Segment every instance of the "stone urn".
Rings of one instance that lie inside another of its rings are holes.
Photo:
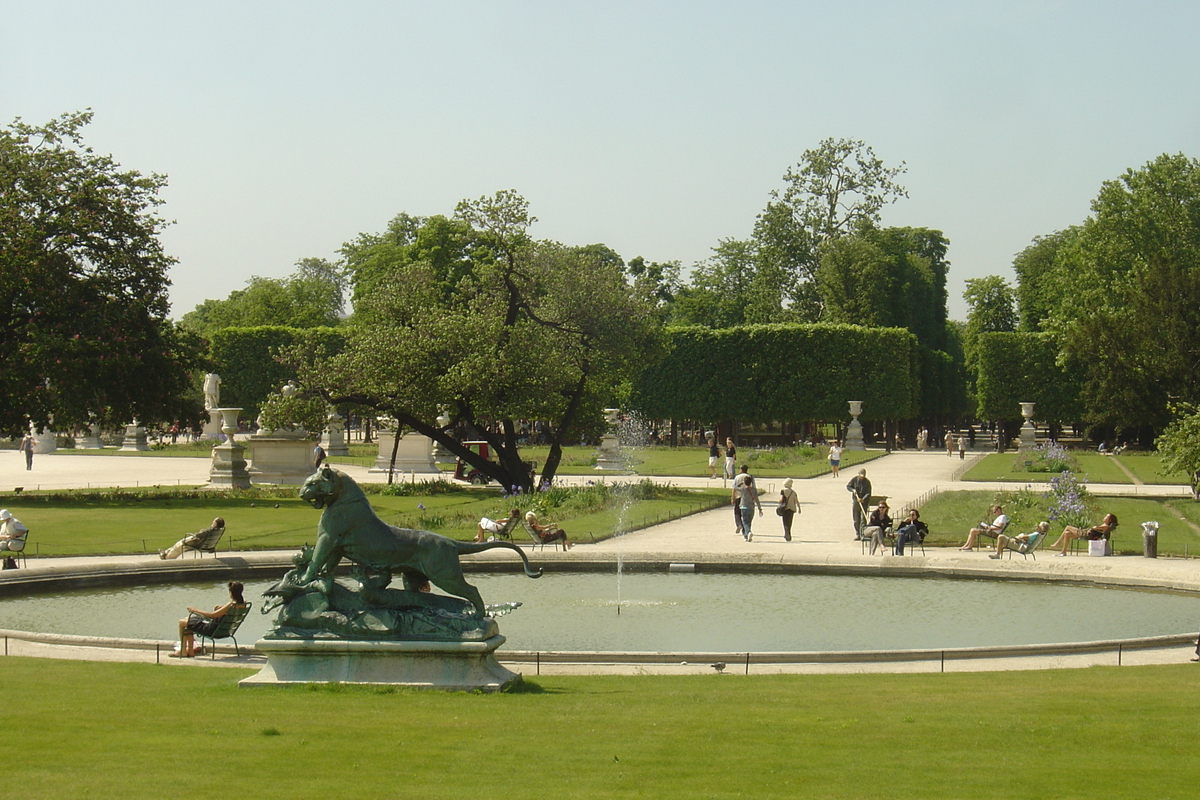
[[[862,412],[862,401],[848,401],[850,415],[853,418],[847,427],[844,445],[844,449],[850,451],[861,451],[865,450],[861,423],[858,421],[858,417]]]

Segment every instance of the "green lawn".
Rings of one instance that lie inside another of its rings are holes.
[[[702,477],[708,475],[707,447],[677,447],[656,446],[624,450],[633,474],[641,476],[669,476]],[[827,451],[822,449],[815,454],[806,454],[796,448],[787,447],[770,451],[747,448],[739,450],[738,464],[747,463],[754,474],[766,477],[808,478],[828,473]],[[81,454],[119,455],[134,457],[174,456],[207,457],[213,443],[180,444],[138,453],[119,453],[115,448],[98,451],[60,451]],[[596,447],[572,446],[564,448],[558,475],[595,475]],[[333,464],[372,466],[378,453],[376,444],[350,444],[350,456],[331,456],[328,460]],[[843,451],[841,467],[846,469],[881,456],[881,451]],[[523,457],[544,466],[549,450],[548,446],[530,446],[521,449]],[[438,464],[445,472],[454,471],[454,462]]]
[[[96,494],[60,493],[52,504],[28,496],[6,498],[5,506],[31,529],[29,554],[58,556],[117,553],[151,553],[171,545],[185,534],[206,527],[216,515],[225,519],[227,532],[220,549],[266,549],[289,548],[314,541],[320,513],[285,489],[283,497],[170,499],[149,491]],[[500,497],[498,490],[479,489],[427,496],[368,495],[378,515],[390,524],[428,529],[459,539],[473,539],[479,517],[504,518],[514,501]],[[591,512],[576,511],[542,514],[544,519],[559,522],[573,540],[601,539],[618,530],[637,528],[662,520],[722,505],[728,502],[727,491],[692,492],[679,490],[659,498],[631,501],[627,506]],[[524,510],[537,500],[526,497],[515,501]]]
[[[239,670],[6,658],[4,727],[19,738],[19,756],[0,759],[0,781],[8,796],[27,798],[100,797],[209,797],[230,787],[253,798],[337,797],[460,798],[850,798],[1182,798],[1194,796],[1200,765],[1194,751],[1200,696],[1195,690],[1196,665],[1008,673],[879,675],[624,677],[547,677],[531,679],[520,692],[488,695],[335,686],[238,689]]]
[[[1178,517],[1185,516],[1200,524],[1200,503],[1190,500],[1160,500],[1125,497],[1093,497],[1088,507],[1094,511],[1094,521],[1098,523],[1106,512],[1116,514],[1120,523],[1113,540],[1114,552],[1142,554],[1141,522],[1151,520],[1160,522],[1158,552],[1163,555],[1200,555],[1200,535]],[[921,508],[921,516],[931,529],[925,544],[958,546],[965,542],[969,529],[987,518],[989,505],[998,500],[1003,502],[1010,519],[1010,530],[1014,532],[1029,532],[1041,519],[1046,519],[1045,504],[1039,493],[1023,493],[1016,490],[998,494],[988,491],[949,491],[940,493]],[[1052,523],[1049,544],[1057,538],[1063,526]]]
[[[1133,480],[1119,467],[1124,466],[1146,485],[1176,485],[1188,483],[1188,477],[1181,473],[1164,473],[1160,455],[1148,453],[1125,453],[1119,456],[1105,456],[1089,451],[1072,451],[1071,455],[1078,464],[1078,469],[1072,471],[1078,476],[1086,476],[1089,483],[1132,484]],[[1020,453],[989,454],[972,466],[962,477],[967,481],[1008,481],[1024,483],[1044,483],[1052,477],[1052,473],[1027,471],[1024,466],[1029,457]]]

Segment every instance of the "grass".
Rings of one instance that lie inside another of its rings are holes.
[[[314,541],[320,513],[288,491],[289,496],[258,498],[221,497],[182,499],[159,496],[164,492],[134,491],[103,493],[56,493],[54,502],[37,501],[36,496],[8,497],[4,505],[31,529],[29,554],[57,556],[154,552],[169,546],[185,534],[205,527],[217,516],[225,518],[227,534],[220,548],[251,549],[291,548]],[[503,518],[514,503],[494,490],[482,489],[427,496],[369,495],[369,500],[378,515],[391,524],[428,529],[462,540],[474,538],[479,517]],[[601,539],[619,529],[624,530],[728,503],[727,491],[692,492],[683,490],[661,490],[661,497],[633,501],[627,506],[595,510],[570,506],[541,516],[561,524],[573,540]],[[535,499],[525,498],[515,501],[523,510]]]
[[[644,476],[708,477],[707,446],[681,447],[654,446],[626,449],[632,474]],[[754,474],[766,477],[808,478],[828,473],[827,451],[823,448],[812,451],[806,448],[784,447],[773,450],[739,449],[738,464],[747,463]],[[208,457],[213,442],[182,443],[142,452],[120,452],[116,449],[59,451],[63,453],[94,455],[119,455],[133,457],[152,457],[159,456]],[[564,447],[558,475],[595,475],[596,448],[588,446]],[[373,466],[378,450],[375,444],[351,443],[349,456],[329,456],[330,464]],[[883,455],[878,451],[844,451],[840,467],[846,469]],[[548,446],[529,446],[521,448],[523,457],[544,466],[549,452]],[[453,472],[454,462],[437,464],[444,471]]]
[[[236,785],[253,797],[574,798],[866,798],[1191,797],[1200,773],[1193,746],[1200,710],[1193,665],[1180,665],[994,674],[624,677],[542,677],[527,683],[522,691],[495,695],[422,692],[382,687],[236,687],[247,671],[13,658],[5,659],[5,727],[20,734],[20,757],[0,760],[0,784],[30,800],[65,797],[208,797],[218,785]]]
[[[1151,485],[1176,485],[1188,483],[1188,476],[1181,473],[1167,473],[1163,471],[1161,456],[1150,453],[1124,453],[1119,456],[1103,456],[1090,451],[1072,451],[1071,455],[1078,467],[1071,471],[1078,476],[1086,476],[1089,483],[1134,484],[1128,474],[1121,468],[1122,464],[1143,483]],[[1023,466],[1027,458],[1022,454],[1012,452],[985,456],[964,474],[963,481],[1007,481],[1025,483],[1044,483],[1051,477],[1051,473],[1026,471]]]
[[[1110,512],[1116,514],[1121,523],[1112,541],[1115,553],[1142,554],[1141,522],[1154,520],[1159,522],[1158,553],[1164,555],[1200,554],[1200,534],[1179,517],[1184,516],[1200,524],[1200,503],[1183,499],[1167,501],[1129,497],[1093,497],[1089,503],[1095,522],[1099,522],[1104,514]],[[999,499],[1010,518],[1010,532],[1030,532],[1041,519],[1046,519],[1045,504],[1039,493],[1014,490],[997,494],[989,491],[950,491],[940,493],[922,507],[921,516],[931,529],[925,545],[960,545],[965,543],[969,529],[987,518],[990,505]],[[1063,526],[1052,523],[1049,544],[1057,538]]]

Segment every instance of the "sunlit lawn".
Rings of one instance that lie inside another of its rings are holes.
[[[1129,484],[1134,483],[1120,466],[1124,466],[1145,484],[1187,484],[1187,476],[1176,473],[1162,474],[1162,460],[1157,454],[1125,453],[1119,456],[1104,456],[1093,452],[1071,451],[1079,467],[1073,474],[1081,478],[1085,476],[1089,483]],[[1050,473],[1028,471],[1023,467],[1030,457],[1022,453],[989,454],[972,466],[963,476],[964,481],[1008,481],[1024,483],[1044,483],[1054,476]]]
[[[772,676],[709,675],[680,677],[541,677],[514,693],[484,695],[357,687],[236,687],[243,670],[5,658],[4,724],[16,750],[0,762],[0,782],[7,796],[36,799],[74,797],[209,797],[236,786],[234,794],[267,798],[323,797],[484,798],[897,798],[1189,798],[1200,778],[1194,743],[1200,711],[1194,665],[1008,673]]]
[[[321,513],[294,496],[262,499],[232,498],[171,499],[155,497],[153,492],[130,492],[101,499],[70,499],[51,504],[13,497],[5,505],[31,529],[29,549],[31,555],[69,555],[152,552],[169,546],[185,534],[205,527],[219,515],[226,521],[226,534],[219,548],[252,549],[290,548],[315,541],[317,523]],[[480,516],[505,517],[512,503],[492,488],[429,496],[402,497],[370,494],[371,505],[386,522],[404,527],[426,528],[459,539],[473,539]],[[610,535],[618,528],[642,527],[659,519],[686,514],[727,502],[727,492],[716,491],[708,493],[681,492],[674,498],[634,501],[626,508],[589,514],[543,515],[560,523],[572,538],[585,541]],[[518,543],[525,536],[518,530]]]

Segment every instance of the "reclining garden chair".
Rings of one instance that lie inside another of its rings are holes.
[[[195,557],[200,557],[204,552],[215,554],[219,542],[225,531],[225,526],[217,528],[211,528],[184,538],[183,543],[183,553],[191,552],[199,554]]]
[[[1030,539],[1026,541],[1020,541],[1013,538],[1009,538],[1006,544],[1005,549],[1008,555],[1010,561],[1014,552],[1021,554],[1024,560],[1032,556],[1036,562],[1035,551],[1041,546],[1047,537],[1047,534],[1036,532],[1030,535]]]
[[[196,634],[201,640],[202,646],[204,638],[210,641],[211,658],[215,660],[215,640],[228,638],[234,641],[236,655],[240,658],[240,651],[235,634],[252,607],[252,603],[247,603],[243,608],[232,608],[220,618],[217,626],[211,635]]]

